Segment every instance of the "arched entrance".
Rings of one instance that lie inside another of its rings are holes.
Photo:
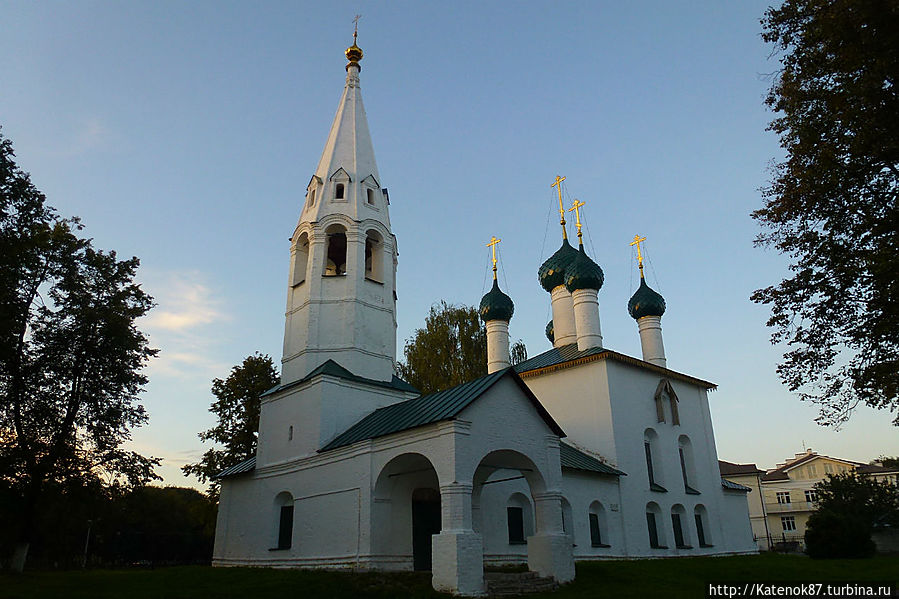
[[[406,453],[391,459],[381,470],[376,481],[373,496],[371,533],[373,561],[380,567],[387,569],[412,570],[430,570],[432,566],[432,536],[441,532],[440,496],[437,473],[429,459],[419,453]]]

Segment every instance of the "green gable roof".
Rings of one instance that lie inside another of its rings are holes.
[[[334,360],[329,359],[301,379],[290,383],[286,385],[278,385],[262,394],[260,397],[264,397],[299,385],[309,381],[315,377],[324,375],[373,386],[414,393],[419,393],[418,389],[394,375],[391,381],[380,381],[355,375],[345,368],[336,363]]]
[[[560,459],[562,468],[593,472],[601,474],[619,476],[627,474],[604,463],[596,458],[585,453],[561,441],[560,446]]]
[[[359,441],[375,438],[454,418],[469,405],[480,397],[497,382],[505,376],[510,376],[535,407],[540,415],[554,433],[560,436],[565,436],[564,432],[510,367],[448,389],[377,409],[324,446],[320,451],[326,451],[353,444]]]

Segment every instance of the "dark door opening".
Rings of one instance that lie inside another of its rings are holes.
[[[441,529],[441,514],[439,493],[435,490],[422,488],[414,491],[412,495],[412,531],[413,565],[415,571],[430,571],[432,567],[432,549],[431,536],[439,533]]]

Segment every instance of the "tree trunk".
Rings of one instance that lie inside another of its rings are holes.
[[[14,548],[10,565],[11,571],[15,573],[22,573],[24,568],[30,544],[28,541],[21,541],[16,543]]]

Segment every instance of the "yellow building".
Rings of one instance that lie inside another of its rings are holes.
[[[830,474],[852,471],[899,485],[899,469],[886,467],[878,463],[868,464],[822,455],[809,449],[765,472],[759,470],[755,464],[736,464],[719,460],[719,467],[724,478],[753,489],[748,498],[752,529],[760,550],[804,551],[804,536],[808,518],[816,508],[817,496],[814,486],[825,479]]]

